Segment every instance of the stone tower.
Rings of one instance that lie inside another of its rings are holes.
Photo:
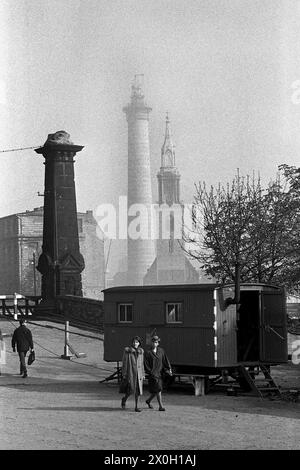
[[[144,279],[144,284],[172,284],[197,283],[199,278],[198,274],[196,270],[185,255],[183,250],[182,229],[184,209],[184,205],[180,198],[180,175],[176,166],[175,155],[175,149],[172,140],[170,128],[170,122],[168,114],[166,118],[165,134],[164,141],[161,150],[161,165],[160,170],[157,175],[158,185],[158,203],[160,209],[158,215],[158,228],[157,253],[156,258]]]
[[[155,245],[151,235],[151,226],[152,220],[151,211],[152,197],[150,163],[149,124],[149,114],[151,109],[145,102],[141,84],[140,76],[135,76],[135,80],[132,86],[131,101],[123,110],[126,115],[128,126],[128,231],[127,254],[128,261],[127,270],[127,285],[143,285],[143,279],[155,257]]]
[[[160,207],[169,207],[175,210],[171,211],[166,210],[165,216],[162,210],[159,214],[159,238],[157,244],[157,254],[178,252],[181,254],[182,250],[178,242],[178,238],[181,234],[183,213],[184,208],[180,201],[180,175],[176,167],[175,154],[175,149],[172,140],[170,128],[170,121],[167,113],[165,128],[165,136],[161,151],[161,165],[159,173],[157,174],[158,186],[158,202]],[[166,228],[169,233],[169,237],[165,239],[164,232]]]
[[[173,145],[172,140],[170,129],[170,121],[167,113],[166,119],[165,136],[163,144],[161,150],[161,165],[160,170],[157,176],[158,180],[158,194],[159,204],[166,203],[170,205],[174,203],[180,204],[180,176],[178,171],[176,167],[175,156],[175,150]]]
[[[43,228],[43,240],[42,253],[39,258],[37,268],[42,275],[42,300],[47,301],[53,299],[58,295],[71,295],[82,296],[81,272],[84,268],[84,260],[79,249],[79,242],[74,174],[74,157],[76,153],[82,150],[83,146],[74,145],[69,139],[69,135],[64,130],[49,135],[43,147],[35,150],[38,154],[42,154],[45,159],[44,217]]]

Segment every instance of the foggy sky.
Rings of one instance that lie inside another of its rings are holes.
[[[241,174],[259,173],[264,182],[275,177],[278,164],[285,163],[298,166],[300,162],[300,102],[293,100],[300,76],[300,3],[296,0],[45,0],[2,0],[0,4],[0,150],[42,145],[49,134],[59,130],[66,130],[75,144],[84,145],[84,150],[76,156],[75,171],[78,211],[94,210],[101,203],[117,203],[118,196],[127,193],[127,123],[122,109],[130,100],[130,87],[135,74],[144,74],[144,91],[147,104],[152,107],[149,124],[153,197],[157,200],[156,176],[160,165],[160,151],[163,141],[166,111],[169,112],[173,141],[176,147],[176,163],[181,176],[182,199],[187,203],[192,202],[194,183],[200,180],[212,184],[230,181],[239,167]],[[22,152],[1,153],[0,189],[1,193],[0,217],[44,205],[37,192],[43,192],[44,178],[43,158],[30,149]]]

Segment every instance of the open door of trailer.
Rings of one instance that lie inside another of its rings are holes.
[[[215,362],[215,366],[220,367],[232,366],[232,365],[237,363],[237,335],[236,312],[236,305],[228,305],[225,299],[234,297],[234,288],[230,287],[216,288],[214,292],[215,306],[215,332],[216,340],[215,338],[216,345]]]
[[[260,344],[260,360],[264,362],[277,363],[287,362],[288,358],[287,339],[286,308],[284,291],[279,290],[277,291],[265,291],[262,293],[261,306]]]

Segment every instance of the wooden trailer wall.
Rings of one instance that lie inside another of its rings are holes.
[[[112,288],[104,291],[104,361],[121,361],[123,348],[129,343],[134,335],[139,335],[143,340],[145,348],[149,347],[151,335],[155,333],[161,337],[161,345],[166,351],[173,365],[189,365],[214,367],[215,363],[214,316],[214,300],[213,295],[214,285],[208,285],[176,286],[145,286],[141,288],[130,287],[126,288]],[[182,304],[182,323],[167,323],[166,305],[173,302]],[[133,304],[133,323],[120,323],[118,319],[118,304]]]
[[[138,335],[142,338],[144,349],[150,346],[150,339],[153,334],[158,334],[161,339],[161,345],[166,351],[173,365],[221,369],[235,366],[240,363],[255,362],[274,364],[287,362],[287,337],[285,299],[284,290],[277,287],[259,284],[241,285],[241,305],[237,316],[236,305],[225,303],[228,297],[234,298],[234,286],[219,287],[214,284],[202,284],[200,285],[182,285],[127,287],[112,288],[104,290],[104,360],[111,362],[121,361],[124,347],[130,343],[133,336]],[[171,324],[166,318],[169,303],[180,305],[182,315],[180,321]],[[119,310],[128,304],[132,317],[129,321],[120,321]]]
[[[215,289],[214,294],[214,311],[215,321],[214,325],[215,345],[215,354],[214,352],[215,367],[226,367],[234,365],[237,363],[237,342],[236,337],[237,333],[236,328],[236,304],[226,305],[226,299],[234,297],[234,289],[230,288],[223,288],[221,289]]]
[[[288,362],[287,350],[286,305],[284,288],[262,284],[245,284],[241,285],[239,313],[237,313],[235,304],[226,305],[226,299],[234,297],[234,286],[227,286],[215,289],[215,340],[216,344],[215,363],[217,368],[230,367],[242,363],[259,362],[269,364],[278,364]]]

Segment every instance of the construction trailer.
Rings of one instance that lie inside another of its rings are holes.
[[[235,286],[231,285],[206,284],[114,287],[104,290],[104,361],[120,363],[124,347],[130,343],[133,336],[137,335],[141,337],[145,348],[149,347],[152,334],[157,334],[161,339],[161,345],[167,353],[174,371],[174,376],[193,376],[198,389],[206,386],[201,378],[233,376],[238,378],[240,383],[260,395],[254,382],[255,375],[261,370],[272,388],[277,387],[270,375],[270,367],[288,362],[287,335],[287,322],[285,292],[283,288],[271,285],[250,283],[240,285],[240,297],[238,306],[231,302],[235,297]]]

